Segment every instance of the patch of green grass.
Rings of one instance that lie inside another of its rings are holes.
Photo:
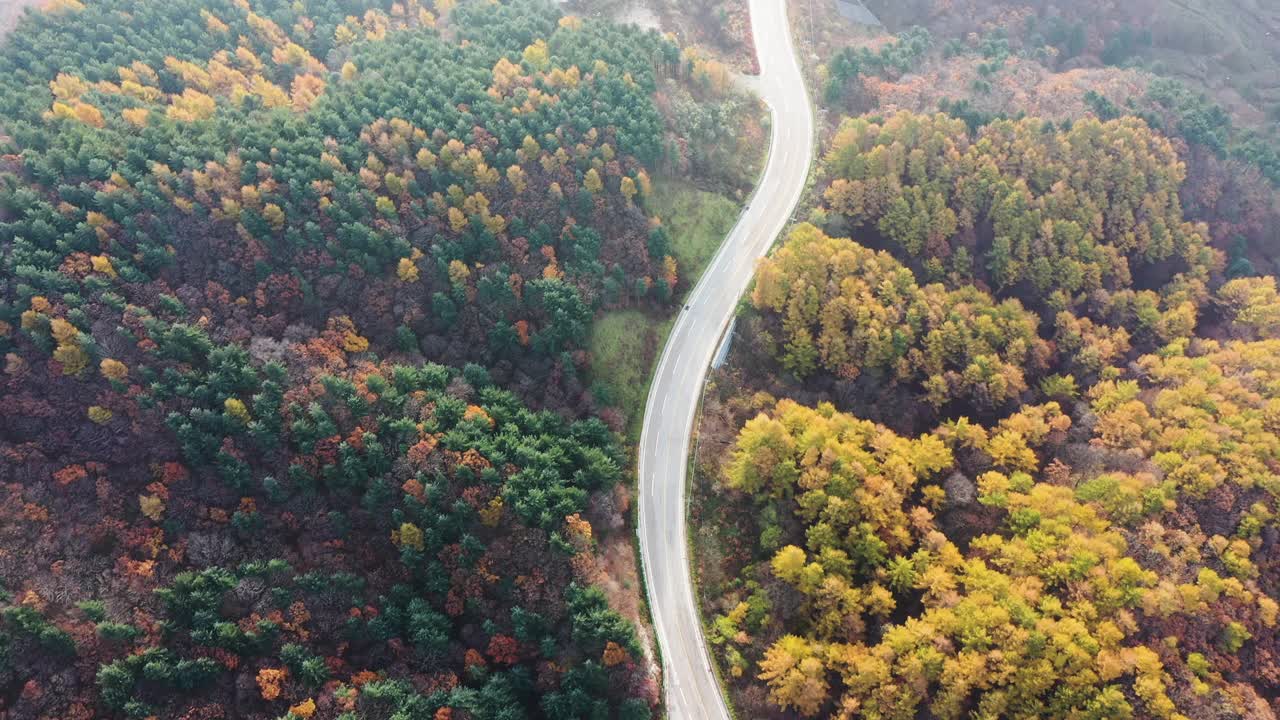
[[[638,310],[619,310],[605,313],[598,317],[593,326],[590,341],[593,381],[603,386],[610,395],[609,402],[625,413],[627,421],[627,437],[637,443],[654,364],[673,323],[673,317],[664,318],[654,317]]]
[[[678,264],[678,271],[691,289],[737,220],[741,207],[740,203],[725,195],[701,190],[684,181],[675,179],[662,179],[655,182],[653,194],[647,208],[662,219],[671,240],[673,254]]]

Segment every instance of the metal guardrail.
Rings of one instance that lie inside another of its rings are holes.
[[[711,364],[711,369],[718,369],[723,366],[728,357],[736,325],[737,317],[735,316],[731,321],[725,332],[721,345]]]

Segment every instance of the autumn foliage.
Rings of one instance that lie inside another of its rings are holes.
[[[799,593],[796,616],[778,619],[805,632],[781,637],[766,649],[755,671],[775,704],[809,717],[830,706],[908,719],[924,707],[934,717],[961,717],[973,707],[1000,714],[1015,706],[1035,717],[1061,717],[1077,702],[1108,716],[1193,717],[1208,697],[1236,697],[1244,709],[1252,692],[1270,692],[1265,676],[1241,685],[1227,647],[1244,648],[1249,659],[1270,657],[1277,603],[1250,557],[1261,545],[1256,531],[1275,497],[1243,476],[1215,486],[1215,459],[1138,445],[1117,437],[1110,409],[1124,403],[1106,382],[1091,392],[1100,420],[1083,443],[1070,442],[1071,420],[1054,405],[1029,408],[990,428],[955,421],[913,440],[823,406],[812,410],[785,400],[744,426],[726,470],[726,485],[790,509],[803,528],[799,543],[776,550],[767,572]],[[1210,536],[1178,508],[1210,493],[1242,498],[1234,537]],[[1177,683],[1199,661],[1222,668],[1194,695]],[[1112,447],[1156,458],[1150,471],[1132,473],[1125,455],[1098,454]],[[1150,401],[1175,416],[1188,405],[1169,388]],[[978,532],[961,545],[952,536],[962,518],[979,519]],[[1183,644],[1171,653],[1162,630],[1204,624],[1195,634],[1176,633]],[[1187,553],[1151,554],[1145,547],[1162,547],[1176,534]],[[1104,459],[1100,466],[1068,463],[1083,451]],[[1199,472],[1199,488],[1170,477]],[[747,634],[729,638],[730,646],[751,647]],[[1174,421],[1182,433],[1202,423]],[[1209,345],[1211,365],[1226,360]],[[773,633],[778,625],[766,619],[760,631]],[[985,688],[977,702],[964,689]],[[1144,403],[1124,415],[1147,414]]]
[[[70,2],[24,17],[0,52],[0,370],[0,716],[7,718],[383,718],[650,717],[660,695],[633,626],[578,569],[595,561],[591,522],[622,479],[625,455],[580,375],[591,363],[583,349],[595,311],[618,307],[666,308],[679,277],[668,243],[644,204],[665,128],[653,97],[660,77],[676,77],[679,51],[669,39],[600,21],[562,21],[558,9],[537,1],[195,0]]]
[[[870,372],[917,388],[939,407],[958,396],[985,407],[1002,406],[1028,389],[1028,379],[1047,366],[1050,348],[1037,334],[1039,318],[1011,299],[998,304],[973,286],[949,291],[941,283],[918,287],[911,271],[885,252],[876,252],[846,239],[831,239],[811,225],[802,225],[792,232],[785,246],[760,264],[752,296],[753,306],[775,320],[777,351],[782,366],[802,378],[822,369],[846,379]]]
[[[905,114],[845,120],[822,161],[822,203],[759,268],[745,317],[745,362],[715,377],[728,386],[704,427],[702,462],[716,473],[699,508],[715,508],[720,550],[704,559],[710,642],[732,681],[741,712],[764,717],[964,718],[968,717],[1135,718],[1271,717],[1276,710],[1280,484],[1276,484],[1280,401],[1280,299],[1274,277],[1228,277],[1204,226],[1185,221],[1179,199],[1187,178],[1174,145],[1137,118],[1075,120],[1067,130],[1034,118],[992,122],[975,131],[958,119]]]
[[[1171,143],[1133,117],[1102,123],[1087,117],[1061,132],[1034,118],[990,123],[973,136],[963,122],[943,115],[924,116],[900,113],[879,124],[860,118],[845,121],[823,160],[831,181],[824,193],[826,211],[856,232],[864,229],[902,254],[927,277],[956,283],[979,281],[999,295],[1016,295],[1056,310],[1111,312],[1138,287],[1155,287],[1166,312],[1174,312],[1181,301],[1202,299],[1209,276],[1222,262],[1207,246],[1207,231],[1183,220],[1177,193],[1186,173]]]

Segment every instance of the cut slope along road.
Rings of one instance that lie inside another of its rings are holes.
[[[801,196],[808,174],[814,137],[812,113],[790,33],[784,0],[750,0],[751,21],[761,70],[756,86],[771,112],[771,137],[767,164],[751,201],[688,297],[672,329],[656,369],[646,405],[638,459],[639,509],[638,531],[651,611],[663,658],[663,679],[668,717],[674,720],[728,720],[729,713],[712,668],[693,589],[686,540],[686,473],[692,428],[706,372],[739,300],[750,283],[758,259],[764,255],[787,223]]]

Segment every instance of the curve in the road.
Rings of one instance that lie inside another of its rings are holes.
[[[813,144],[812,112],[790,33],[784,0],[750,0],[751,19],[761,70],[757,88],[772,112],[772,130],[767,165],[750,203],[689,296],[674,325],[656,369],[647,402],[639,449],[639,539],[652,616],[663,656],[667,714],[673,720],[697,719],[728,720],[729,714],[711,666],[692,585],[686,543],[686,468],[692,428],[705,375],[722,335],[752,277],[756,264],[786,225],[805,187]]]

